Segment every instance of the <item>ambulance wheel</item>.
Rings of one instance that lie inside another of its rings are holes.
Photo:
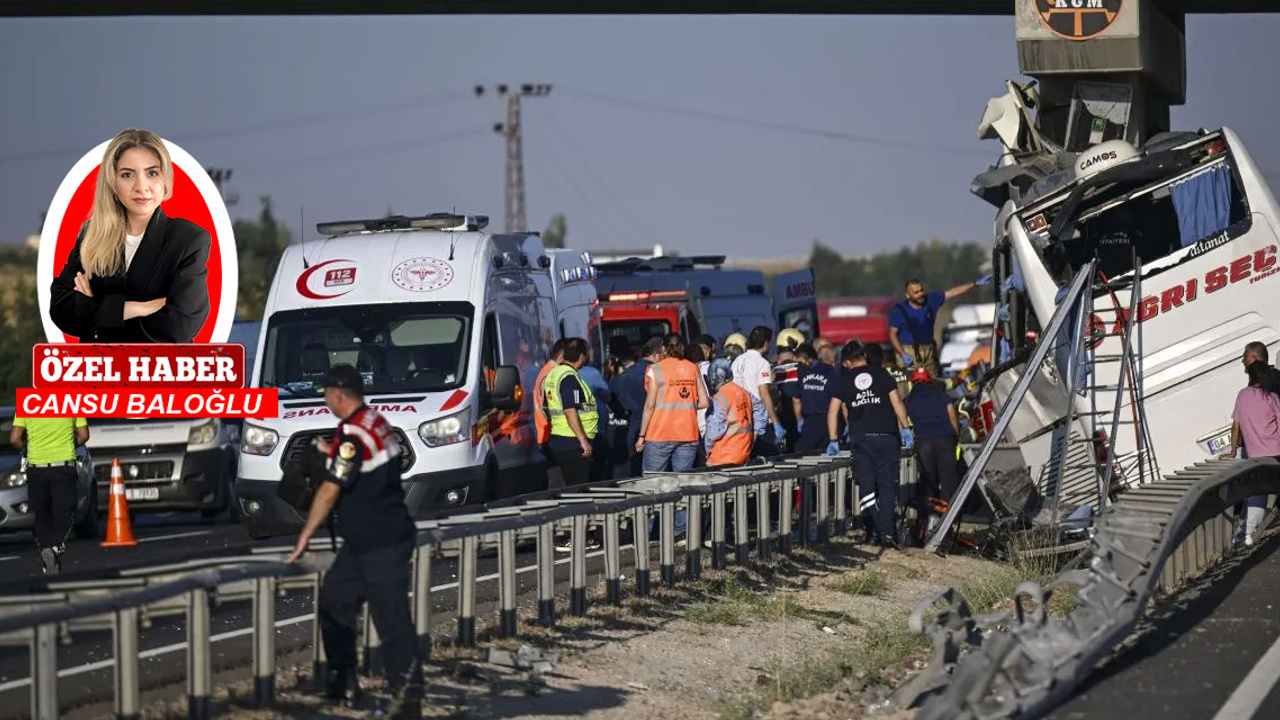
[[[500,499],[502,489],[499,484],[499,474],[496,462],[491,459],[486,465],[484,484],[483,491],[484,495],[483,502],[489,502]]]

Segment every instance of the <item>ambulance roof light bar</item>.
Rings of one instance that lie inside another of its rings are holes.
[[[452,213],[433,213],[422,216],[413,216],[395,215],[387,217],[357,220],[337,221],[316,224],[317,232],[328,237],[350,233],[416,229],[459,232],[478,231],[488,226],[489,216],[479,215],[472,216]]]
[[[673,291],[647,291],[603,293],[599,296],[606,302],[645,302],[663,300],[675,300],[688,298],[687,290],[675,290]]]

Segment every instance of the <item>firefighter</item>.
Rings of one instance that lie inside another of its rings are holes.
[[[391,700],[384,716],[398,720],[421,717],[423,676],[409,599],[411,560],[417,528],[405,504],[399,460],[402,451],[387,420],[364,403],[362,375],[350,364],[334,365],[324,382],[325,404],[340,420],[332,441],[318,440],[314,448],[325,455],[321,481],[289,562],[296,562],[305,552],[312,534],[333,514],[336,532],[344,541],[337,553],[320,589],[318,618],[330,669],[326,696],[354,709],[361,695],[356,669],[356,641],[360,606],[366,601],[383,646],[385,676]]]
[[[914,440],[905,409],[892,378],[881,366],[868,362],[866,347],[854,350],[845,360],[850,369],[845,375],[829,405],[827,422],[829,437],[827,453],[832,456],[838,452],[837,422],[842,404],[848,406],[848,426],[853,457],[855,462],[854,471],[860,490],[859,509],[863,516],[869,544],[878,544],[885,548],[899,548],[896,526],[896,500],[898,494],[901,446],[911,447]]]

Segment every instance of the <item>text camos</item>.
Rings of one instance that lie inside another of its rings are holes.
[[[33,387],[19,390],[17,400],[23,415],[30,417],[129,417],[152,418],[252,417],[278,417],[278,391],[274,389],[247,389],[245,348],[238,344],[76,344],[37,344],[33,349]]]

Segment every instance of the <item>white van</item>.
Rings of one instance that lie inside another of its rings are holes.
[[[315,438],[332,434],[338,421],[324,404],[321,382],[332,365],[352,363],[364,377],[366,402],[390,420],[405,450],[401,463],[407,503],[416,518],[509,495],[546,489],[545,461],[534,440],[529,389],[556,336],[558,318],[552,295],[551,262],[536,234],[487,234],[487,217],[440,213],[419,217],[402,216],[321,224],[316,227],[325,238],[286,248],[267,298],[252,385],[280,390],[279,418],[245,421],[236,487],[246,525],[254,537],[295,529],[305,519],[276,496],[283,467]]]

